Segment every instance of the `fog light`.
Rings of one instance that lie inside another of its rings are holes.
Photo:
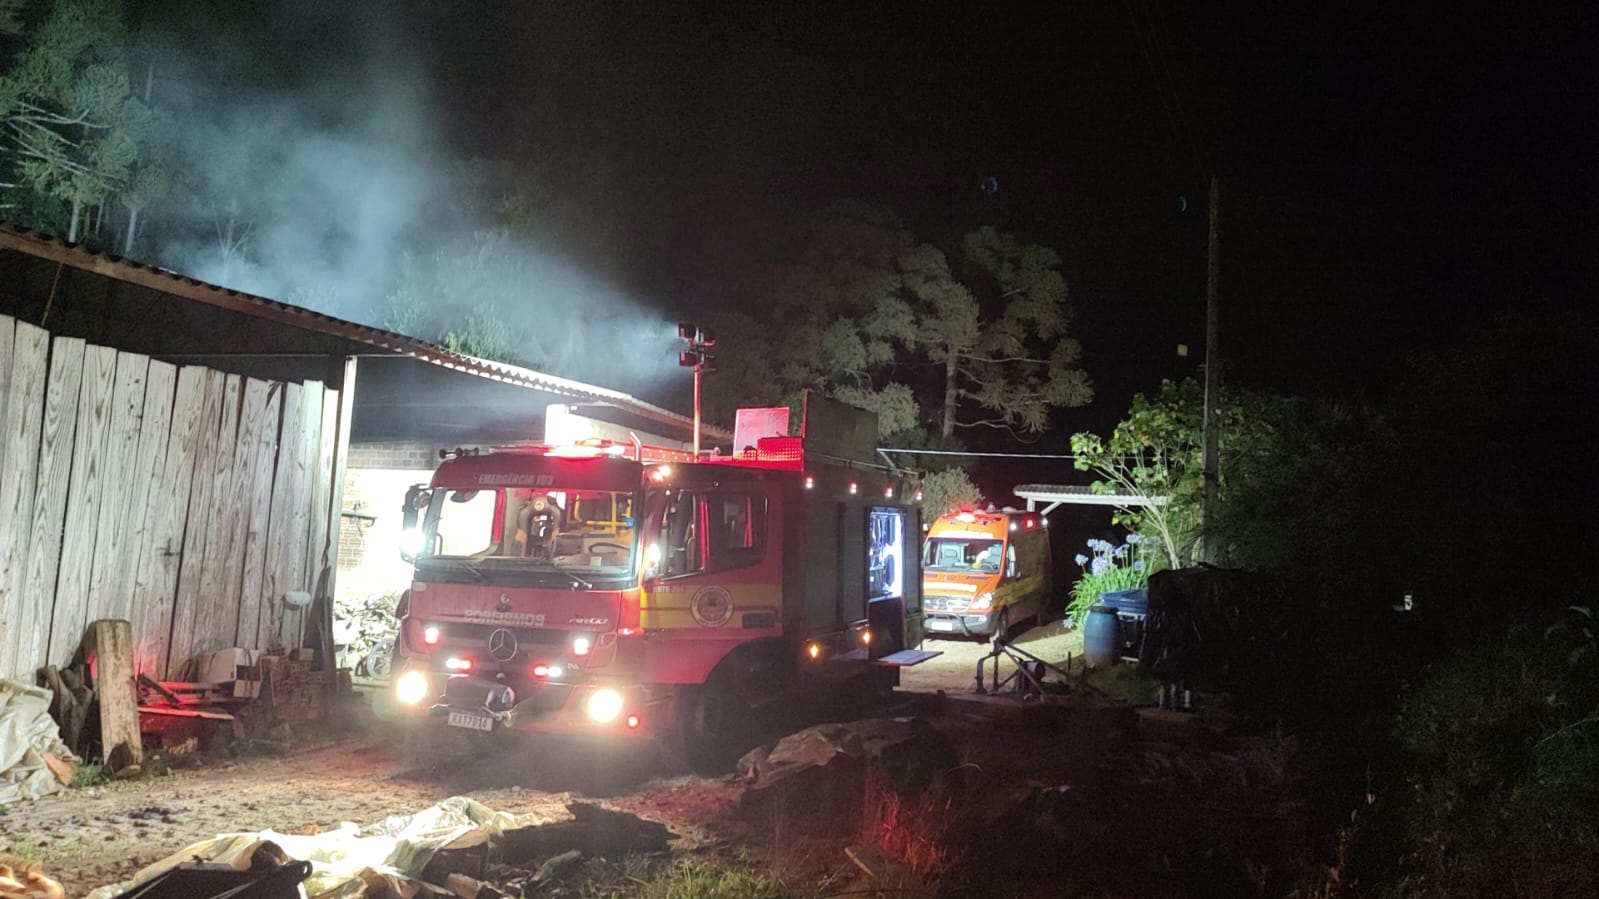
[[[473,668],[473,661],[469,658],[453,657],[446,660],[445,667],[450,670],[465,673],[470,672]]]
[[[429,646],[435,646],[439,644],[442,636],[440,628],[436,625],[429,625],[423,628],[423,643]]]
[[[642,725],[641,717],[637,714],[629,714],[626,719],[626,725],[629,730],[636,730]]]
[[[602,689],[593,693],[586,702],[585,709],[590,718],[601,723],[609,722],[613,720],[621,713],[623,705],[623,698],[618,692],[608,689]]]
[[[819,658],[820,654],[820,646],[814,642],[810,642],[807,647],[807,652],[810,659],[815,660]]]
[[[430,681],[424,672],[414,670],[405,672],[397,680],[395,685],[396,695],[400,702],[407,705],[416,705],[426,698],[430,690]]]
[[[576,638],[572,641],[572,651],[573,655],[581,657],[589,654],[592,648],[592,644],[589,638],[580,636]]]
[[[866,629],[862,632],[861,639],[863,644],[869,646],[872,641],[872,633],[870,629]]]

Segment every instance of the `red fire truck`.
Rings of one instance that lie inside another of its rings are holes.
[[[937,654],[916,649],[923,640],[917,480],[912,473],[871,463],[875,424],[869,414],[807,396],[802,437],[767,437],[729,457],[594,441],[572,446],[527,446],[448,453],[427,487],[413,487],[404,514],[416,576],[396,611],[401,621],[393,677],[395,698],[406,713],[473,731],[525,730],[615,735],[671,735],[689,761],[711,764],[744,745],[755,710],[806,689],[852,677],[870,677],[878,685],[898,683],[898,668]]]

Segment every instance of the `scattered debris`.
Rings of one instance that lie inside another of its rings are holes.
[[[959,792],[960,757],[952,742],[923,718],[899,719],[877,719],[816,725],[783,738],[769,748],[761,747],[747,754],[738,764],[746,784],[739,806],[747,818],[756,819],[774,814],[812,818],[824,825],[857,820],[869,779],[899,796],[918,796],[930,791]]]
[[[57,792],[71,782],[73,766],[77,760],[61,739],[59,728],[49,713],[51,692],[0,678],[0,806]]]
[[[0,899],[64,899],[65,891],[60,883],[44,875],[37,866],[30,867],[20,879],[9,865],[0,864]]]
[[[292,872],[271,873],[289,887],[304,882],[305,895],[355,899],[362,896],[458,896],[464,899],[494,899],[506,895],[497,884],[547,885],[577,874],[583,860],[665,852],[674,836],[662,824],[580,802],[567,805],[572,819],[557,821],[496,811],[467,797],[453,797],[414,815],[392,817],[362,828],[352,824],[297,835],[274,832],[226,835],[191,846],[141,870],[131,882],[95,889],[90,899],[158,895],[150,891],[156,883],[196,890],[182,895],[210,896],[223,891],[204,892],[219,883],[233,887],[253,881],[239,872],[276,871],[289,863],[306,863],[305,874],[293,878]],[[153,807],[129,813],[129,818],[171,816],[172,809]]]

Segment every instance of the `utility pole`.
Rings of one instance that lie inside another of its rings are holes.
[[[1219,486],[1219,424],[1217,410],[1220,397],[1219,306],[1220,265],[1219,260],[1220,238],[1220,209],[1222,189],[1219,177],[1212,175],[1210,187],[1207,285],[1205,379],[1203,415],[1203,454],[1202,461],[1203,495],[1200,526],[1200,561],[1212,561],[1212,548],[1206,532],[1214,523]]]

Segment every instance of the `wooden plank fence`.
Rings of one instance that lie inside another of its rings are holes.
[[[71,662],[93,620],[118,619],[130,622],[135,670],[169,680],[197,652],[234,645],[261,649],[299,647],[303,624],[284,610],[284,592],[315,589],[319,572],[332,563],[327,534],[337,532],[333,497],[340,394],[316,382],[302,384],[248,379],[196,366],[180,366],[63,337],[0,315],[0,668],[0,675],[32,683],[39,667]]]

